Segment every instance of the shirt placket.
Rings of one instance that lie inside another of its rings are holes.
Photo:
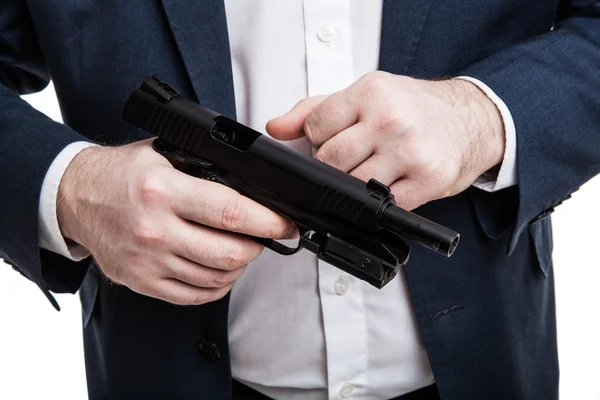
[[[327,263],[318,260],[318,284],[322,310],[326,347],[328,389],[329,399],[351,398],[360,395],[361,388],[365,388],[368,348],[364,295],[360,281]],[[303,0],[304,12],[308,95],[313,96],[332,93],[343,89],[352,84],[354,77],[351,36],[350,0]]]

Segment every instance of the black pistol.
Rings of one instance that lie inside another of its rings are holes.
[[[396,206],[389,188],[373,179],[366,183],[335,168],[287,147],[272,139],[182,96],[179,92],[155,75],[145,79],[127,100],[122,116],[125,121],[158,137],[153,143],[154,149],[167,158],[176,169],[193,176],[227,185],[264,206],[293,220],[301,234],[297,247],[290,247],[271,239],[252,238],[271,250],[284,255],[291,255],[304,248],[316,254],[318,258],[380,289],[394,278],[400,268],[409,260],[410,248],[404,239],[410,240],[447,257],[451,256],[458,244],[460,234]]]

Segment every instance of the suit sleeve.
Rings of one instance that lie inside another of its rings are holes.
[[[37,284],[51,301],[58,308],[49,291],[75,293],[86,273],[88,262],[76,263],[39,247],[39,224],[38,217],[40,192],[47,170],[61,150],[71,143],[87,139],[66,126],[53,121],[42,113],[38,112],[21,99],[20,95],[42,90],[48,83],[49,77],[33,25],[25,1],[5,0],[0,13],[0,176],[2,188],[0,199],[0,256],[15,269]]]
[[[518,204],[515,218],[511,218],[512,225],[508,231],[512,231],[508,252],[512,252],[521,233],[531,224],[547,215],[584,183],[600,172],[600,2],[585,0],[572,0],[563,4],[559,11],[559,17],[553,30],[480,61],[460,73],[480,80],[490,87],[506,104],[514,119],[517,141],[517,170],[519,187],[506,190],[518,192]],[[484,202],[494,197],[507,195],[502,191],[495,194],[479,194],[478,202]],[[493,224],[491,219],[483,224]]]

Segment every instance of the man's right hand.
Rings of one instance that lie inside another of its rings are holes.
[[[239,233],[268,238],[283,239],[295,234],[295,227],[290,221],[223,185],[191,177],[174,169],[167,160],[152,149],[151,139],[119,147],[89,147],[75,157],[65,172],[61,181],[57,198],[57,216],[63,236],[87,248],[108,278],[139,293],[176,304],[195,305],[213,301],[223,297],[230,289],[234,281],[242,275],[247,264],[259,256],[263,247]]]

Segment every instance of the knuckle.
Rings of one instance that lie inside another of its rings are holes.
[[[412,135],[409,134],[404,136],[402,141],[400,142],[400,146],[402,150],[403,154],[409,157],[413,164],[417,164],[421,162],[421,158],[423,153],[423,146],[420,146]]]
[[[398,113],[393,110],[385,110],[380,114],[378,122],[378,130],[382,133],[398,133],[408,128],[408,124]]]
[[[139,282],[131,286],[133,290],[146,296],[167,301],[171,301],[169,299],[162,295],[156,286],[148,283],[149,282]]]
[[[279,218],[278,218],[269,224],[269,227],[267,233],[267,237],[269,238],[278,239],[284,237],[287,233],[289,229],[288,228],[284,222]]]
[[[439,196],[437,197],[442,198],[450,197],[452,195],[452,191],[453,192],[451,187],[446,187],[448,188],[443,189]]]
[[[321,162],[323,162],[327,163],[331,162],[331,156],[329,155],[329,151],[322,148],[321,148],[314,154],[313,158]]]
[[[142,220],[133,226],[132,232],[135,242],[146,245],[156,245],[162,242],[163,238],[163,232],[155,226],[143,220]]]
[[[457,178],[455,171],[451,168],[445,168],[441,165],[437,165],[439,166],[434,167],[434,171],[431,176],[432,182],[432,187],[437,188],[437,197],[442,198],[449,197],[452,193],[454,184]]]
[[[418,164],[415,164],[415,167],[411,169],[412,177],[421,183],[418,191],[429,190],[433,190],[437,191],[441,190],[442,186],[441,171],[437,170],[433,165],[427,163],[425,157],[419,156],[421,159]]]
[[[203,304],[200,302],[201,298],[204,294],[204,290],[199,290],[193,293],[189,293],[176,290],[159,296],[152,296],[161,299],[175,305],[184,306],[190,305]]]
[[[225,257],[225,262],[224,262],[226,270],[234,270],[248,263],[248,257],[245,250],[241,247],[239,247],[230,252]]]
[[[303,99],[299,100],[293,108],[307,108],[311,106],[311,102],[310,98],[301,98]]]
[[[315,154],[314,158],[319,161],[335,167],[339,164],[339,161],[336,153],[329,149],[327,150],[319,151],[319,152]]]
[[[415,157],[421,179],[426,182],[430,182],[430,184],[439,185],[444,184],[449,178],[452,172],[448,166],[441,160],[433,154],[431,153],[421,151],[416,153]]]
[[[303,129],[306,137],[309,142],[315,145],[319,144],[318,140],[319,136],[319,127],[318,129],[320,118],[315,113],[311,113],[306,119],[304,123]]]
[[[201,290],[186,304],[195,305],[199,305],[204,304],[210,301],[211,301],[209,292],[206,290]]]
[[[239,231],[244,227],[247,215],[247,211],[242,207],[240,205],[239,196],[234,196],[233,198],[229,199],[224,207],[223,207],[220,218],[220,227],[225,230],[232,231]]]
[[[226,285],[221,288],[220,288],[214,293],[213,293],[211,301],[215,301],[220,299],[224,297],[231,289],[232,288],[232,284],[231,283],[227,285]]]
[[[362,86],[363,90],[369,97],[378,96],[385,93],[389,90],[390,86],[389,78],[387,73],[380,71],[375,71],[365,75],[362,80],[363,85]]]
[[[431,162],[432,160],[429,154],[425,151],[416,149],[411,143],[407,143],[405,147],[406,149],[406,154],[410,156],[411,163],[422,177],[428,177],[435,173],[436,169],[435,165]]]
[[[320,148],[318,152],[315,154],[315,158],[332,166],[337,167],[344,163],[343,160],[354,159],[359,154],[358,150],[356,147],[356,142],[345,142],[332,140],[328,142]]]
[[[172,304],[182,306],[188,305],[190,304],[190,300],[186,297],[180,295],[176,295],[174,294],[162,299]]]
[[[432,194],[437,193],[443,197],[445,192],[449,188],[444,173],[440,171],[436,171],[432,172],[430,170],[428,181],[429,179],[429,184]]]
[[[194,265],[188,269],[181,270],[174,273],[175,276],[179,279],[188,282],[193,285],[199,287],[205,287],[209,286],[210,278],[206,270],[202,267],[198,265]]]
[[[213,275],[213,276],[211,280],[211,287],[218,287],[216,288],[222,287],[228,284],[231,281],[230,276],[232,275],[224,272],[218,272]]]
[[[410,211],[421,205],[419,200],[415,193],[417,193],[419,189],[418,185],[411,183],[405,187],[403,191],[395,190],[393,192],[398,206]]]
[[[157,201],[165,197],[166,192],[164,183],[153,171],[149,170],[143,174],[140,180],[139,187],[139,191],[140,197],[142,202],[147,203],[152,203]]]

